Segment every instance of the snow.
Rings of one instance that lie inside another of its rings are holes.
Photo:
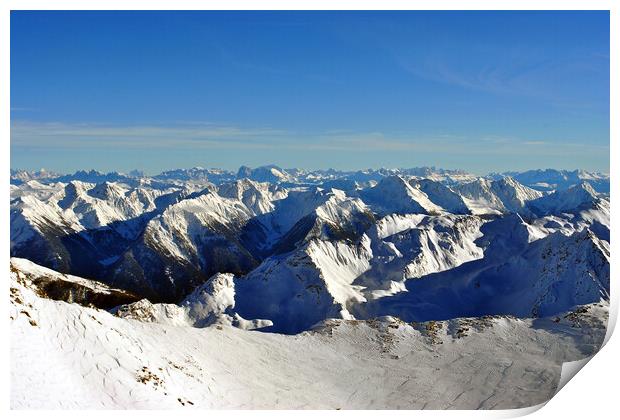
[[[407,180],[400,176],[391,176],[383,179],[375,186],[367,190],[362,191],[362,199],[369,204],[379,212],[384,214],[397,213],[421,213],[426,214],[443,212],[442,208],[431,201],[426,193],[410,184]]]
[[[428,216],[414,215],[398,216],[390,215],[378,221],[376,229],[371,235],[374,239],[372,246],[374,259],[370,262],[371,268],[356,279],[356,283],[366,287],[364,292],[367,298],[374,299],[407,291],[405,282],[410,279],[419,278],[431,273],[437,273],[457,267],[467,262],[482,258],[484,250],[476,242],[482,235],[480,228],[486,222],[476,216],[449,215],[441,216]]]
[[[407,324],[390,317],[367,321],[327,320],[312,331],[293,336],[247,331],[222,325],[199,328],[115,317],[108,312],[38,297],[25,285],[18,281],[12,273],[11,338],[11,408],[143,409],[172,408],[233,408],[420,409],[516,408],[536,405],[551,398],[559,381],[562,363],[583,358],[598,349],[604,337],[607,305],[595,304],[552,318],[520,319],[509,317],[466,318],[423,324]]]
[[[56,278],[65,282],[77,284],[88,288],[98,293],[105,294],[109,294],[116,291],[121,292],[122,290],[113,288],[103,283],[97,281],[91,280],[76,276],[66,274],[62,274],[50,269],[33,263],[27,259],[17,258],[10,258],[10,266],[21,272],[26,273],[32,278]]]
[[[512,232],[508,231],[504,221],[496,225],[488,222],[483,228],[490,243],[486,246],[483,258],[470,261],[451,270],[434,272],[419,279],[411,279],[405,283],[407,291],[371,301],[359,309],[360,315],[365,317],[387,315],[394,315],[408,321],[415,320],[447,319],[465,316],[482,316],[488,314],[508,314],[521,317],[538,316],[548,316],[567,310],[576,305],[609,300],[610,282],[609,247],[606,241],[600,240],[588,230],[577,232],[568,237],[558,232],[530,243],[526,226],[515,224]],[[497,229],[496,234],[488,231]]]
[[[72,175],[12,172],[11,199],[11,256],[11,260],[13,407],[147,408],[182,407],[241,408],[506,408],[540,403],[552,395],[562,363],[595,353],[604,332],[610,289],[610,196],[598,190],[610,181],[603,175],[583,172],[549,171],[480,177],[458,171],[425,168],[348,171],[285,169],[271,165],[230,171],[198,168],[168,171],[156,177],[80,171]]]
[[[489,214],[501,214],[511,212],[521,212],[528,213],[527,203],[538,198],[542,197],[543,193],[524,186],[515,181],[513,178],[505,177],[493,181],[481,178],[472,182],[456,186],[455,190],[460,193],[465,203],[472,213],[480,215]]]
[[[218,194],[223,197],[237,199],[241,202],[256,215],[268,213],[274,209],[274,201],[280,200],[286,198],[288,192],[287,190],[276,186],[272,187],[269,183],[260,183],[246,179],[242,179],[231,183],[220,185],[218,189]]]
[[[542,215],[565,212],[567,211],[576,210],[585,206],[592,206],[598,199],[597,194],[594,190],[587,182],[583,182],[566,190],[560,190],[546,196],[540,198],[529,203],[530,207],[538,214]]]

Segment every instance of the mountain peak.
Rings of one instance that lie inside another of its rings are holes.
[[[584,181],[565,190],[559,190],[531,202],[530,206],[538,215],[575,211],[582,209],[591,207],[599,200],[598,195],[588,182]]]

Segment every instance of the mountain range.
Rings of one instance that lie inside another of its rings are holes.
[[[478,177],[464,172],[427,168],[347,171],[308,171],[268,166],[257,168],[242,167],[235,173],[217,169],[178,169],[150,177],[136,170],[129,174],[80,171],[70,175],[12,170],[10,192],[10,275],[12,342],[11,400],[14,407],[135,408],[207,407],[220,408],[518,408],[546,402],[555,393],[563,363],[591,356],[602,344],[607,322],[610,293],[610,223],[609,178],[602,174],[546,170]]]
[[[72,175],[13,172],[11,190],[11,256],[23,258],[56,271],[93,279],[156,303],[175,304],[219,274],[228,276],[235,292],[235,314],[241,318],[270,320],[265,330],[297,334],[328,318],[355,319],[389,315],[413,321],[502,314],[521,316],[549,315],[609,297],[609,178],[581,171],[533,171],[503,176],[476,177],[463,172],[426,168],[348,172],[287,170],[271,165],[254,169],[242,166],[236,174],[213,169],[172,170],[153,177],[80,171]]]

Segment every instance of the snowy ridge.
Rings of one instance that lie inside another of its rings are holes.
[[[544,197],[542,197],[529,203],[530,207],[539,214],[552,214],[565,212],[573,210],[578,210],[585,207],[592,207],[598,200],[597,194],[591,186],[586,181],[565,190],[557,191]]]
[[[411,213],[434,214],[441,213],[443,210],[440,206],[432,202],[426,193],[410,184],[407,180],[399,176],[391,176],[383,179],[375,186],[363,191],[361,195],[363,199],[379,212],[386,214],[395,213],[400,213],[404,214]]]
[[[492,181],[485,179],[479,179],[470,183],[460,185],[454,188],[461,194],[466,204],[473,214],[500,214],[512,212],[528,213],[527,204],[528,202],[542,197],[543,193],[524,186],[515,181],[513,178],[507,177]]]
[[[337,318],[352,319],[348,309],[352,304],[366,301],[359,286],[352,285],[353,280],[369,268],[369,261],[372,256],[367,237],[363,237],[358,245],[313,239],[301,249],[288,254],[268,258],[259,267],[237,282],[238,308],[240,314],[247,318],[263,318],[272,320],[276,331],[294,333],[309,329],[312,325],[326,318]]]
[[[108,309],[121,304],[135,301],[138,296],[123,290],[112,288],[102,283],[75,276],[62,274],[50,269],[39,266],[25,259],[11,258],[10,263],[10,271],[17,281],[26,286],[39,297],[79,304],[84,306]]]
[[[241,317],[233,310],[235,306],[235,289],[232,274],[227,274],[218,273],[210,278],[201,286],[181,301],[178,305],[172,304],[152,303],[145,299],[118,307],[114,312],[118,317],[138,320],[144,322],[153,322],[166,325],[181,326],[191,326],[203,328],[212,325],[226,325],[244,329],[252,329],[268,327],[273,323],[268,320],[246,320]]]
[[[365,293],[370,300],[407,291],[405,282],[410,279],[420,278],[428,274],[448,270],[483,256],[483,250],[475,241],[482,236],[480,228],[485,221],[475,216],[429,216],[409,215],[407,216],[387,216],[377,223],[376,230],[370,233],[373,240],[373,258],[370,270],[364,273],[357,279],[357,283],[366,286]]]
[[[610,281],[608,244],[586,229],[568,236],[557,232],[541,239],[531,241],[526,224],[513,225],[516,232],[505,232],[505,222],[498,225],[485,224],[481,232],[499,228],[503,229],[494,234],[487,232],[483,238],[490,237],[490,243],[485,244],[484,257],[461,265],[453,270],[441,271],[405,283],[408,291],[372,301],[365,307],[360,309],[364,316],[394,315],[406,320],[422,321],[432,319],[447,319],[463,316],[482,316],[486,314],[508,314],[521,317],[540,316],[549,316],[579,304],[609,300]]]
[[[490,176],[496,178],[506,176],[511,176],[519,182],[532,188],[543,191],[564,190],[581,183],[585,181],[594,186],[597,192],[609,194],[610,188],[610,179],[609,174],[598,173],[581,170],[576,170],[572,171],[562,170],[547,169],[545,170],[533,170],[522,172],[509,172],[502,174],[491,174]]]

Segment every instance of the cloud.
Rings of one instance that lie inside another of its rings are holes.
[[[446,133],[430,135],[412,135],[405,133],[388,133],[380,131],[358,132],[347,129],[330,130],[319,133],[297,133],[269,127],[243,127],[232,125],[220,125],[209,122],[191,122],[166,125],[109,125],[105,124],[17,121],[11,123],[11,147],[23,150],[59,150],[91,152],[95,150],[163,150],[205,150],[238,151],[266,150],[276,155],[287,151],[296,153],[313,152],[354,155],[374,153],[383,154],[420,156],[438,154],[458,159],[467,156],[513,158],[517,156],[529,159],[534,152],[537,156],[560,157],[609,153],[609,147],[575,143],[561,143],[556,140],[520,139],[515,137],[492,134],[476,137]]]
[[[603,54],[595,55],[588,51],[577,48],[557,54],[551,54],[542,47],[531,46],[509,47],[490,43],[486,44],[470,45],[448,44],[432,50],[404,48],[389,48],[390,53],[397,64],[405,71],[418,78],[470,91],[481,92],[499,96],[528,99],[561,108],[576,110],[603,109],[608,107],[606,98],[609,88],[604,81],[609,77],[608,73],[609,65]],[[583,89],[584,83],[588,84],[588,90]]]
[[[24,121],[17,121],[11,123],[11,145],[20,147],[43,148],[49,147],[62,148],[104,148],[108,147],[125,148],[193,148],[263,148],[277,142],[285,133],[284,131],[261,127],[257,128],[244,128],[227,125],[218,125],[207,123],[178,125],[128,125],[124,126],[82,123],[44,123]]]
[[[557,70],[558,64],[537,51],[526,51],[518,49],[499,49],[487,45],[471,49],[471,57],[463,58],[461,52],[448,47],[435,51],[422,54],[413,54],[397,51],[393,53],[397,63],[404,69],[417,77],[436,82],[456,86],[467,90],[480,91],[502,95],[536,96],[534,97],[548,96],[549,92],[545,89],[540,89],[540,79],[545,80],[551,70]]]

